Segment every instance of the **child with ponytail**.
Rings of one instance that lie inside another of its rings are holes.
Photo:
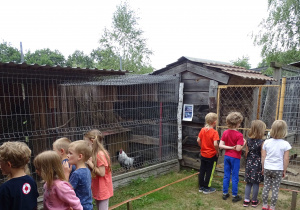
[[[95,199],[97,208],[99,210],[104,210],[108,209],[109,203],[109,198],[113,196],[112,174],[111,167],[110,157],[108,151],[104,148],[103,143],[103,135],[98,129],[94,129],[84,134],[84,140],[88,142],[88,143],[92,148],[92,157],[86,162],[92,171],[92,190],[93,198]]]

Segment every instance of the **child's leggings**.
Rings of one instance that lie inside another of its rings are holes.
[[[108,210],[109,204],[109,199],[105,199],[107,200],[95,200],[96,202],[96,206],[98,210]]]
[[[253,183],[247,182],[245,189],[245,200],[250,200],[251,188],[253,188],[252,197],[252,201],[257,201],[257,198],[259,190],[259,183]]]
[[[271,188],[272,186],[272,190],[271,205],[273,207],[275,207],[278,197],[280,183],[282,178],[283,172],[282,170],[272,170],[264,169],[264,186],[262,194],[263,204],[263,205],[267,205],[268,203],[268,195]]]

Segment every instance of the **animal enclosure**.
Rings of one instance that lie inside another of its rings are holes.
[[[1,106],[0,115],[0,144],[7,141],[22,141],[27,143],[32,151],[32,160],[36,155],[45,150],[52,150],[52,145],[55,140],[61,137],[66,137],[73,141],[83,139],[83,133],[95,128],[100,130],[104,135],[105,146],[110,154],[113,165],[113,176],[137,168],[141,168],[177,158],[177,117],[178,95],[178,78],[170,76],[136,75],[119,75],[123,72],[92,70],[81,71],[77,69],[72,69],[45,67],[34,68],[30,66],[15,65],[11,66],[0,65],[0,75],[1,81],[0,102]],[[116,152],[122,149],[130,157],[139,157],[139,164],[128,168],[121,167],[117,159]],[[37,178],[32,163],[30,167],[33,177]],[[0,183],[4,181],[3,177],[0,177]]]

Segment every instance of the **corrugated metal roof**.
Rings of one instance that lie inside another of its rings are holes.
[[[243,67],[228,65],[210,64],[204,64],[204,66],[215,68],[217,68],[221,70],[223,72],[233,75],[248,79],[262,80],[267,81],[274,81],[276,80],[272,78],[262,74],[263,73],[251,70],[248,70]]]
[[[71,67],[67,66],[53,65],[55,66],[43,65],[33,64],[19,63],[19,64],[12,62],[8,62],[4,63],[0,62],[0,67],[20,68],[22,69],[23,68],[44,69],[60,70],[77,71],[91,71],[94,73],[111,73],[124,74],[130,72],[126,70],[120,70],[106,69],[102,69],[92,68],[94,69],[87,68]]]

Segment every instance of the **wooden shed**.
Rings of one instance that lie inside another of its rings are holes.
[[[273,79],[258,72],[246,69],[242,67],[232,65],[228,63],[216,61],[194,58],[183,56],[175,62],[170,64],[163,68],[152,73],[154,75],[171,75],[180,77],[180,81],[184,84],[184,91],[183,104],[192,104],[194,108],[193,117],[191,121],[182,121],[182,133],[183,155],[184,158],[186,153],[190,158],[199,159],[199,147],[196,141],[197,136],[201,128],[205,123],[205,115],[209,112],[217,112],[217,90],[219,85],[263,85],[268,81],[273,81]],[[250,100],[254,97],[249,97],[240,104],[240,107],[245,106],[249,106],[249,109],[254,109],[248,105]],[[224,110],[227,108],[224,108],[219,120],[224,120],[225,115],[227,115],[230,110]],[[227,93],[232,96],[237,93],[233,91]],[[252,90],[249,90],[247,94],[254,94]],[[241,113],[246,115],[248,113]],[[239,111],[238,109],[234,111]]]

